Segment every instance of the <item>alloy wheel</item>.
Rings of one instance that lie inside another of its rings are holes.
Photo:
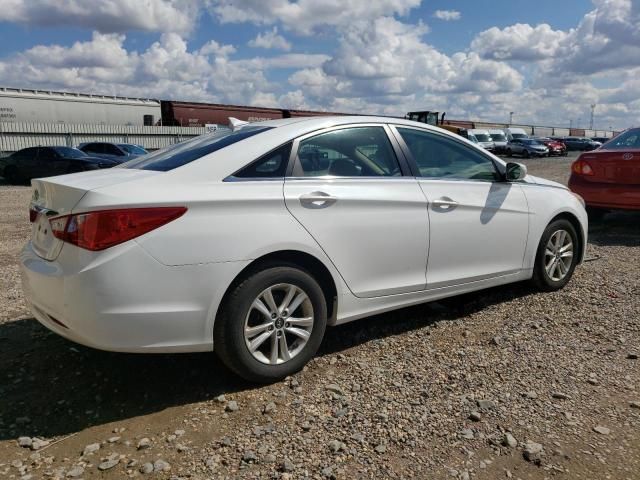
[[[261,363],[272,365],[282,364],[290,360],[302,351],[309,340],[314,324],[314,313],[311,301],[306,292],[298,286],[287,283],[282,283],[271,286],[260,293],[253,301],[245,319],[244,330],[245,343],[252,356]]]
[[[545,250],[545,270],[550,279],[554,281],[560,281],[564,279],[570,270],[573,259],[573,242],[570,234],[565,230],[561,229],[554,232],[548,240]]]

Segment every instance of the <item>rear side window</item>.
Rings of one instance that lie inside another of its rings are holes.
[[[232,176],[238,178],[283,178],[285,175],[290,155],[292,144],[288,143],[265,155],[252,163]]]
[[[353,177],[402,176],[401,170],[391,144],[383,127],[355,127],[336,130],[314,136],[301,141],[297,153],[297,163],[295,167],[294,176],[328,176]]]
[[[219,131],[202,135],[190,140],[174,145],[165,148],[130,161],[120,166],[124,168],[129,168],[159,171],[169,171],[192,162],[218,150],[273,128],[262,126],[248,126],[236,131]]]

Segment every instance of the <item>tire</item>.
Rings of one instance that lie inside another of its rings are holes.
[[[602,221],[603,217],[609,212],[605,209],[604,209],[593,207],[587,207],[586,209],[588,216],[590,222],[598,222]]]
[[[546,291],[555,291],[563,288],[571,278],[579,258],[579,254],[581,247],[578,236],[573,226],[568,220],[562,219],[558,219],[549,224],[546,228],[542,236],[538,248],[533,273],[532,282],[539,290]],[[564,256],[564,260],[556,258],[556,266],[559,259],[562,263],[562,266],[557,266],[550,267],[550,273],[547,269],[547,266],[551,266],[554,257],[548,253],[552,251],[564,253],[571,250],[572,254],[571,257]],[[547,248],[549,243],[557,245],[558,235],[563,239],[561,231],[570,239],[571,245],[570,249],[566,248],[567,244],[567,240],[563,240],[559,250],[552,248]],[[561,248],[565,248],[564,252]]]
[[[16,185],[20,183],[20,178],[17,172],[17,169],[13,166],[10,166],[6,167],[3,175],[8,184]]]
[[[512,157],[513,155],[513,153],[511,149],[509,149],[506,151],[506,155],[509,157]]]
[[[529,151],[528,150],[524,150],[522,154],[523,158],[527,158],[526,159],[530,158],[530,156],[531,156]]]
[[[215,323],[214,332],[214,350],[225,365],[238,375],[251,382],[268,383],[279,380],[300,370],[316,353],[323,339],[327,321],[327,307],[322,289],[318,283],[309,273],[295,265],[267,266],[250,274],[232,288],[226,297]],[[268,290],[277,308],[285,305],[292,286],[294,291],[288,305],[297,304],[300,294],[305,297],[292,313],[285,311],[273,318],[274,309],[268,307]],[[268,311],[258,310],[253,305],[259,299]],[[309,332],[306,342],[299,333],[293,334],[292,330]],[[252,352],[248,344],[255,342],[259,346]],[[287,347],[287,355],[283,351],[281,337]],[[274,342],[276,347],[276,361],[273,361]],[[245,333],[247,327],[255,332]],[[308,326],[309,315],[313,322]],[[290,324],[286,319],[297,322]]]

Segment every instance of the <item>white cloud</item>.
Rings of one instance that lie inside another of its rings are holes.
[[[190,51],[186,41],[176,33],[165,33],[144,52],[127,51],[124,46],[125,35],[95,33],[90,41],[76,43],[69,47],[55,45],[35,47],[0,62],[0,76],[5,84],[65,90],[146,97],[183,99],[247,104],[255,99],[264,100],[273,87],[266,78],[263,71],[269,65],[261,64],[257,67],[242,61],[234,61],[228,57],[234,52],[234,47],[210,41],[199,49]]]
[[[471,43],[471,49],[485,58],[497,60],[508,60],[531,61],[552,58],[561,50],[562,44],[569,34],[563,31],[555,31],[548,24],[543,24],[533,27],[531,25],[519,23],[502,29],[493,27],[478,34]]]
[[[0,21],[5,21],[40,26],[60,26],[65,25],[78,26],[107,33],[118,33],[134,30],[179,32],[184,33],[190,31],[198,17],[199,2],[192,0],[93,0],[89,1],[67,0],[2,0],[0,7]]]
[[[287,29],[300,34],[311,35],[318,27],[347,25],[356,20],[372,20],[382,16],[399,15],[406,15],[411,9],[420,6],[421,0],[351,0],[347,2],[340,0],[296,0],[236,0],[232,2],[228,0],[210,0],[210,10],[222,23],[238,23],[249,22],[257,24],[271,24],[280,23]]]
[[[257,37],[248,42],[248,45],[255,48],[276,49],[287,51],[291,50],[292,46],[290,42],[286,40],[283,36],[278,34],[278,29],[274,26],[272,30],[262,33],[258,33]]]
[[[461,12],[454,10],[436,10],[433,15],[433,17],[441,20],[448,21],[455,21],[461,19]]]

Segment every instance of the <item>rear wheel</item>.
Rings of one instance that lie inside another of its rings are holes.
[[[507,149],[506,153],[508,157],[512,157],[513,155],[513,153],[511,149]]]
[[[216,321],[214,332],[214,349],[225,365],[240,376],[250,381],[261,382],[274,382],[298,371],[309,361],[318,350],[325,332],[327,311],[325,299],[321,287],[310,274],[295,265],[269,267],[253,273],[234,287],[228,296]]]
[[[530,152],[528,150],[524,150],[522,154],[524,158],[530,158]]]
[[[543,234],[537,252],[532,281],[537,288],[544,291],[554,291],[563,288],[571,278],[579,257],[580,247],[578,237],[574,227],[568,220],[560,219],[549,224]]]
[[[17,172],[17,169],[13,166],[9,166],[7,167],[6,167],[3,175],[5,179],[9,184],[13,184],[13,185],[21,183],[20,182],[20,178]]]

